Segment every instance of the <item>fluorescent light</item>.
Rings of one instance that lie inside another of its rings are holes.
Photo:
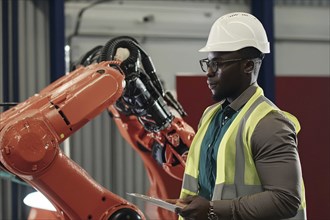
[[[43,194],[38,191],[37,192],[33,192],[29,194],[24,198],[23,202],[28,206],[41,209],[52,211],[56,211],[55,207],[52,204]]]

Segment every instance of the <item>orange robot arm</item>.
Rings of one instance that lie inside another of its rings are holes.
[[[152,163],[158,163],[166,172],[169,176],[180,181],[182,180],[185,163],[185,159],[195,133],[193,129],[181,118],[186,115],[181,106],[169,92],[165,92],[160,80],[157,75],[151,59],[134,38],[123,36],[112,39],[107,42],[105,46],[97,46],[85,54],[74,66],[89,65],[96,62],[112,60],[121,60],[120,68],[124,70],[125,75],[126,87],[121,97],[108,110],[115,121],[122,135],[139,153],[144,152],[148,152],[152,159]],[[124,52],[120,53],[119,50],[124,48],[128,51],[126,57]],[[143,157],[145,153],[140,154]]]
[[[61,78],[24,102],[0,115],[0,161],[9,171],[21,178],[44,194],[53,204],[63,219],[120,219],[125,216],[129,219],[144,219],[143,215],[138,208],[112,193],[98,184],[80,167],[73,161],[64,155],[58,145],[122,96],[125,83],[124,77],[118,66],[119,62],[103,62],[80,68]]]
[[[151,196],[158,198],[178,198],[180,193],[186,157],[188,151],[187,144],[191,143],[194,134],[193,130],[182,121],[179,117],[175,117],[169,126],[165,129],[155,133],[146,131],[136,117],[123,115],[116,110],[112,105],[108,110],[112,112],[112,116],[118,127],[122,135],[140,156],[143,162],[149,178],[150,186],[148,194]],[[177,219],[177,215],[173,213],[147,203],[146,205],[145,214],[151,219]]]
[[[180,192],[187,153],[191,144],[195,134],[193,129],[181,118],[186,115],[181,106],[173,97],[169,92],[164,92],[162,85],[157,75],[150,58],[146,53],[138,44],[135,39],[128,37],[119,37],[109,41],[104,47],[100,46],[93,49],[84,56],[77,63],[77,65],[88,65],[94,62],[98,62],[107,60],[122,59],[121,66],[125,73],[126,87],[121,97],[108,110],[124,138],[134,149],[138,153],[142,159],[150,181],[149,195],[160,198],[178,198]],[[174,214],[146,203],[146,215],[151,219],[175,219],[178,217]],[[124,48],[127,50],[129,55],[127,59],[123,59],[124,55],[118,55],[118,50]]]

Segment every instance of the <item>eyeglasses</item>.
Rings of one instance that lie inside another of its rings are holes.
[[[210,60],[207,58],[203,59],[202,58],[199,62],[202,70],[204,72],[208,72],[208,69],[210,69],[212,73],[216,72],[220,66],[221,67],[224,64],[226,63],[235,62],[243,60],[243,58],[231,59],[219,61],[214,60]]]

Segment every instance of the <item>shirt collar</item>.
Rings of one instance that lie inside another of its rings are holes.
[[[231,103],[228,106],[237,112],[239,110],[244,106],[253,95],[256,91],[258,87],[258,85],[255,81],[255,83],[251,84],[244,92]]]

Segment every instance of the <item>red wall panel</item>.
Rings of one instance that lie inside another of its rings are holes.
[[[181,104],[185,110],[189,114],[185,119],[196,131],[199,120],[203,113],[206,107],[214,103],[211,96],[212,95],[206,83],[206,76],[176,76],[176,87],[178,99]]]
[[[301,130],[298,136],[299,144],[298,146],[299,150],[306,190],[307,208],[308,219],[314,220],[324,220],[329,219],[328,211],[330,210],[330,77],[277,77],[276,96],[276,104],[281,108],[293,114],[299,119],[301,126]]]
[[[299,142],[299,150],[306,190],[308,219],[315,220],[324,220],[328,219],[327,213],[330,209],[330,100],[330,77],[276,77],[276,103],[280,108],[293,114],[299,119],[302,128],[298,136]],[[204,110],[208,105],[214,103],[211,97],[211,93],[207,87],[205,76],[178,76],[176,77],[178,99],[188,114],[185,120],[195,129]]]

